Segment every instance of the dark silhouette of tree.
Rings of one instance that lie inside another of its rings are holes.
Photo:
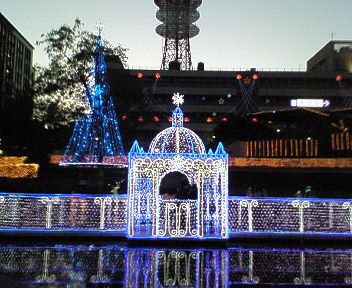
[[[73,26],[64,25],[45,34],[41,35],[41,40],[36,43],[38,45],[43,45],[49,59],[49,63],[47,67],[35,65],[34,92],[34,100],[33,119],[40,122],[47,129],[51,129],[68,125],[82,116],[89,107],[88,103],[84,102],[85,96],[85,92],[89,86],[92,66],[96,45],[98,35],[83,29],[84,25],[79,19],[76,19]],[[104,49],[104,55],[111,55],[118,56],[122,63],[126,65],[127,58],[126,53],[127,49],[120,46],[114,46],[106,40],[103,41]]]

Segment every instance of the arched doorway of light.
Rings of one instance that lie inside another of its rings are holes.
[[[198,236],[198,227],[199,217],[197,185],[193,181],[192,175],[187,174],[177,171],[172,171],[163,175],[159,183],[159,192],[157,214],[157,232],[159,237],[194,237]]]
[[[161,198],[166,200],[171,199],[187,200],[188,199],[192,200],[196,200],[198,196],[198,191],[196,183],[191,183],[186,175],[178,171],[174,171],[166,174],[161,180],[159,188],[159,194]]]

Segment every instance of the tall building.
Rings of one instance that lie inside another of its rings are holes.
[[[0,13],[0,113],[1,125],[0,138],[7,137],[3,134],[9,134],[14,129],[30,119],[32,111],[32,97],[31,93],[32,73],[32,56],[34,48],[8,20]]]
[[[307,65],[307,72],[320,72],[351,73],[352,71],[352,41],[330,41],[313,56],[308,60]]]

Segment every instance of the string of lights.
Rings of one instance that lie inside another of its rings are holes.
[[[227,231],[229,237],[236,237],[243,234],[248,235],[272,235],[337,236],[352,237],[352,201],[347,199],[273,198],[224,197],[221,202],[209,197],[213,194],[220,195],[212,190],[215,185],[222,186],[222,182],[212,184],[210,180],[204,181],[203,192],[199,188],[199,194],[203,194],[203,200],[182,199],[164,199],[156,197],[158,202],[154,203],[153,185],[157,186],[158,181],[154,183],[151,176],[146,184],[141,177],[133,180],[133,184],[140,193],[135,195],[135,200],[129,203],[126,195],[81,195],[4,193],[0,193],[0,231],[27,232],[63,233],[67,232],[92,233],[110,232],[126,237],[131,224],[135,232],[135,236],[151,239],[158,236],[158,232],[166,234],[159,238],[170,238],[181,237],[200,238],[199,229],[203,229],[203,238],[217,238],[222,237],[220,233],[224,227]],[[138,161],[140,173],[151,172],[151,166],[158,164],[163,170],[165,162],[171,163],[173,158],[169,158],[163,163],[146,155],[145,161]],[[181,171],[185,174],[192,161],[187,160],[182,163],[185,168]],[[197,230],[196,236],[192,236],[193,230]],[[186,177],[192,177],[191,173],[187,173]],[[201,162],[193,162],[194,166]],[[223,204],[227,209],[222,209]]]
[[[184,102],[184,96],[179,93],[175,93],[172,98],[176,108],[172,114],[172,126],[162,131],[153,139],[147,152],[135,141],[129,154],[129,186],[128,196],[129,200],[128,217],[128,237],[135,238],[177,238],[181,237],[196,238],[227,238],[227,197],[228,193],[227,180],[227,169],[228,157],[221,142],[214,153],[211,149],[206,153],[205,147],[201,139],[191,130],[183,127],[184,117],[180,107]],[[190,187],[195,187],[194,191],[196,200],[190,199],[185,200],[173,199],[173,195],[168,195],[169,198],[163,198],[160,192],[161,181],[165,176],[176,171],[184,175],[187,179]]]
[[[243,79],[243,78],[239,73],[236,78],[238,81],[242,97],[240,101],[236,106],[237,114],[241,117],[242,117],[246,116],[248,112],[257,112],[257,106],[253,99],[253,94],[256,83],[257,78],[258,80],[258,75],[254,74],[251,79],[247,78]]]
[[[256,87],[258,78],[259,78],[258,74],[254,74],[250,77],[243,78],[242,74],[236,74],[234,78],[237,81],[240,93],[236,96],[241,96],[240,100],[227,111],[223,113],[217,113],[215,112],[208,116],[203,118],[206,123],[212,123],[216,121],[227,122],[230,116],[237,116],[244,117],[249,112],[253,112],[258,110],[258,106],[253,99],[253,94]],[[163,121],[171,122],[173,118],[169,116],[169,111],[164,106],[159,104],[154,98],[155,91],[157,84],[161,77],[160,73],[156,73],[152,87],[148,88],[144,86],[143,73],[139,72],[136,76],[141,80],[142,90],[144,96],[140,102],[140,105],[143,110],[147,110],[151,113],[150,109],[151,105],[156,106],[159,112],[151,115],[138,115],[136,119],[140,122],[148,121],[152,123]],[[234,95],[228,93],[225,97],[217,100],[218,105],[231,104],[229,103],[225,103],[225,99],[231,99]],[[191,117],[184,117],[185,122],[192,122]],[[125,121],[129,118],[125,115],[123,115],[121,120]],[[205,102],[206,97],[202,95],[201,101]]]
[[[338,83],[340,95],[342,96],[343,100],[340,105],[340,108],[351,108],[352,106],[352,88],[349,88],[349,89],[344,86],[342,79],[343,79],[341,75],[337,75],[336,78],[336,80]]]

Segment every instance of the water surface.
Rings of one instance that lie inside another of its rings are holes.
[[[352,249],[340,249],[318,248],[314,249],[276,248],[271,247],[261,248],[235,247],[220,249],[201,249],[187,248],[183,249],[159,248],[129,248],[124,244],[108,245],[96,244],[69,245],[61,244],[16,246],[1,244],[0,251],[1,287],[23,287],[65,287],[69,288],[98,287],[129,287],[134,288],[169,287],[275,287],[279,285],[299,287],[305,285],[316,287],[327,286],[352,286]]]

